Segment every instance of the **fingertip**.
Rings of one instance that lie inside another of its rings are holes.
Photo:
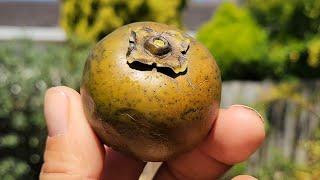
[[[68,97],[64,92],[57,88],[51,88],[49,89],[48,89],[45,95],[44,102],[44,113],[49,136],[55,136],[60,134],[64,134],[67,132],[68,120],[69,101]]]
[[[52,87],[47,90],[47,91],[51,90],[51,89],[60,91],[66,94],[66,95],[74,97],[74,96],[76,97],[80,97],[79,91],[78,93],[76,90],[75,90],[69,87],[65,86],[54,86],[56,87]]]
[[[246,175],[241,175],[237,176],[231,179],[234,180],[256,180],[258,179],[252,176]]]
[[[45,151],[45,162],[43,165],[43,172],[42,177],[51,177],[52,174],[57,174],[60,178],[58,179],[64,179],[65,175],[79,175],[84,178],[91,177],[95,177],[97,180],[101,174],[103,166],[104,152],[101,144],[91,128],[84,114],[80,96],[78,92],[68,87],[63,86],[59,86],[48,89],[45,95],[45,107],[44,107],[47,124],[49,132],[49,136],[47,140]],[[61,131],[61,127],[63,123],[63,127],[68,127]],[[74,158],[70,160],[70,157],[76,157]]]
[[[227,118],[231,120],[231,119],[235,119],[235,125],[239,125],[243,129],[239,129],[239,135],[242,135],[243,140],[246,140],[248,144],[249,143],[253,143],[257,145],[257,148],[264,141],[265,137],[265,126],[264,121],[262,117],[258,112],[258,111],[250,107],[242,105],[232,105],[229,109]]]
[[[247,132],[250,138],[249,137],[248,142],[255,142],[257,145],[257,147],[263,143],[266,134],[265,129],[264,119],[263,118],[258,111],[253,108],[247,106],[241,105],[234,105],[229,108],[231,109],[229,110],[234,111],[234,114],[237,114],[234,117],[235,119],[237,115],[242,118],[239,118],[239,122],[245,122],[244,125],[247,125],[248,130],[252,130],[251,133]],[[232,112],[230,113],[233,114]]]
[[[258,111],[251,107],[245,105],[239,104],[233,104],[235,105],[231,105],[228,109],[236,110],[237,112],[237,110],[241,112],[239,113],[249,114],[255,117],[252,118],[259,119],[263,124],[264,122],[264,120],[262,116]]]
[[[263,122],[260,115],[256,111],[251,108],[245,106],[239,105],[234,105],[227,109],[219,111],[219,116],[217,120],[213,129],[208,138],[205,142],[201,147],[203,151],[207,153],[212,157],[223,163],[231,165],[246,160],[249,156],[255,152],[257,148],[261,145],[265,137],[264,123]]]
[[[74,109],[76,109],[76,111],[81,112],[80,109],[80,104],[81,102],[79,93],[71,88],[64,86],[55,86],[57,87],[52,87],[48,89],[47,90],[44,97],[44,113],[49,136],[54,136],[67,133],[68,129],[69,119],[70,121],[69,116]],[[71,121],[73,121],[72,119],[71,117]]]

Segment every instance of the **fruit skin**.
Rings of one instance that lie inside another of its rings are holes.
[[[114,149],[131,155],[145,161],[164,161],[193,148],[206,138],[217,116],[220,102],[221,84],[220,71],[215,61],[207,49],[201,44],[177,29],[166,25],[152,22],[138,22],[121,27],[102,39],[92,50],[85,65],[81,87],[82,100],[86,117],[101,141]],[[188,51],[185,55],[188,64],[185,72],[172,76],[159,72],[155,68],[151,70],[138,70],[129,66],[127,56],[129,44],[130,33],[145,26],[156,32],[174,31],[181,34],[190,42]]]

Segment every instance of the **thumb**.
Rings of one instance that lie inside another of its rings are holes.
[[[44,106],[44,111],[48,132],[48,136],[46,142],[46,146],[44,154],[44,163],[41,170],[40,179],[99,179],[102,172],[103,166],[104,152],[103,147],[99,142],[89,125],[84,115],[81,100],[79,93],[67,87],[54,87],[46,91]]]

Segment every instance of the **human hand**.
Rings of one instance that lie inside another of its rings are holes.
[[[40,179],[44,180],[49,179],[102,179],[133,180],[138,179],[146,163],[115,151],[101,144],[88,123],[84,115],[81,100],[79,93],[74,90],[67,87],[55,87],[50,89],[46,92],[44,107],[45,116],[48,129],[48,134],[44,156],[44,163],[41,170]],[[224,174],[232,165],[246,160],[261,144],[265,137],[263,121],[260,115],[253,110],[247,107],[239,105],[235,105],[225,109],[221,109],[212,129],[207,138],[195,149],[163,163],[154,178],[159,180],[182,179],[215,179]],[[250,176],[238,176],[233,179],[239,180],[256,179]]]

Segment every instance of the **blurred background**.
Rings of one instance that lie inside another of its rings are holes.
[[[40,170],[46,133],[42,109],[44,92],[48,87],[60,85],[70,86],[78,90],[83,66],[89,51],[93,44],[116,28],[135,21],[155,21],[169,24],[179,27],[206,45],[216,59],[221,69],[223,81],[222,108],[235,103],[241,103],[255,108],[264,116],[267,133],[267,138],[262,147],[247,161],[234,166],[222,179],[228,179],[238,174],[248,173],[260,179],[320,179],[320,4],[320,0],[234,0],[230,1],[212,0],[172,0],[168,1],[150,0],[92,0],[88,1],[68,0],[0,0],[0,179],[37,179]],[[148,179],[153,169],[152,164],[141,178]]]

